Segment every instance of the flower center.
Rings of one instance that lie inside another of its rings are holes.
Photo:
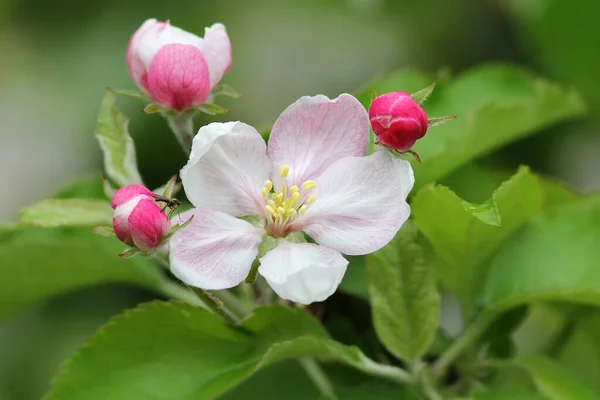
[[[291,222],[299,215],[303,214],[306,210],[316,199],[316,194],[310,193],[316,188],[317,184],[315,181],[311,180],[304,181],[300,186],[293,185],[288,188],[285,183],[285,179],[289,173],[289,166],[283,164],[278,172],[281,180],[280,192],[273,192],[273,184],[271,180],[266,180],[262,190],[262,195],[266,203],[265,208],[267,212],[267,231],[274,236],[284,236],[291,232]]]

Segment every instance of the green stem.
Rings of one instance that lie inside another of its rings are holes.
[[[370,375],[405,385],[415,383],[415,379],[407,372],[397,367],[377,363],[369,358],[363,356],[360,364],[355,365],[356,368]]]
[[[186,302],[192,305],[199,306],[207,310],[211,311],[210,307],[203,301],[193,292],[187,288],[176,283],[165,279],[157,288],[163,295],[169,298],[174,299],[181,300]]]
[[[248,315],[252,310],[252,304],[248,305],[241,301],[233,294],[228,290],[223,290],[219,291],[213,291],[209,293],[220,300],[224,305],[227,308],[239,318],[242,318]]]
[[[552,358],[557,358],[562,352],[572,335],[575,330],[577,324],[575,318],[567,317],[560,329],[557,333],[552,339],[544,351],[545,354]]]
[[[189,155],[191,151],[193,139],[195,135],[193,124],[193,119],[191,115],[187,114],[182,114],[180,115],[168,115],[166,116],[168,124],[170,128],[174,133],[186,155]]]
[[[314,358],[300,358],[299,361],[300,365],[302,366],[307,374],[314,384],[325,397],[326,399],[331,400],[337,400],[338,398],[329,379]]]
[[[427,399],[432,400],[443,400],[442,396],[438,392],[434,386],[431,380],[426,376],[423,380],[421,386],[423,393],[426,397]]]
[[[207,304],[211,311],[220,316],[230,323],[235,324],[239,322],[239,316],[235,314],[226,307],[221,300],[212,294],[202,289],[196,288],[192,288],[193,292],[206,304]]]
[[[495,318],[495,315],[491,314],[484,314],[474,323],[469,326],[455,342],[451,344],[432,367],[432,376],[437,379],[442,376],[450,365],[480,337],[486,330]]]

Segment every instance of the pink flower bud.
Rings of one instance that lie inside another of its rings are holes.
[[[152,192],[141,185],[130,185],[118,190],[114,195],[111,201],[111,205],[115,210],[113,217],[113,226],[115,233],[120,240],[127,244],[138,248],[144,252],[148,252],[157,247],[162,240],[168,233],[170,229],[170,224],[169,219],[152,197]]]
[[[378,137],[379,142],[389,147],[402,152],[410,149],[418,139],[422,138],[426,134],[428,127],[428,119],[422,108],[411,98],[410,94],[400,91],[396,91],[382,95],[374,99],[369,109],[369,117],[373,131]]]
[[[221,24],[215,24],[205,30],[205,37],[201,38],[193,34],[171,25],[169,21],[162,22],[149,18],[131,37],[127,51],[127,64],[130,75],[139,88],[152,98],[155,103],[179,111],[204,104],[211,91],[227,72],[231,65],[231,45],[225,27]]]

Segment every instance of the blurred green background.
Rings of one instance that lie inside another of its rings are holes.
[[[234,112],[218,119],[242,120],[259,128],[268,127],[285,107],[302,95],[352,93],[374,77],[399,68],[414,67],[427,71],[454,75],[470,67],[490,61],[504,61],[522,65],[550,79],[574,85],[581,92],[591,108],[588,118],[559,126],[502,150],[482,161],[510,169],[520,162],[565,181],[582,192],[600,189],[600,124],[598,118],[600,107],[600,53],[596,41],[600,36],[600,2],[596,0],[412,0],[179,0],[175,2],[148,0],[78,2],[73,0],[0,0],[0,88],[0,187],[0,223],[9,219],[23,206],[53,193],[76,178],[100,174],[101,156],[93,136],[97,112],[105,87],[134,88],[125,68],[125,51],[129,37],[146,18],[171,19],[173,24],[201,35],[204,27],[220,21],[226,25],[233,45],[233,67],[224,80],[246,96],[242,99],[222,102]],[[58,297],[0,326],[0,400],[39,399],[63,360],[111,315],[152,296],[141,290],[120,286],[105,286]],[[161,117],[143,115],[142,104],[132,100],[120,104],[131,120],[130,130],[136,142],[141,171],[150,188],[161,185],[185,163],[185,158]],[[561,314],[539,306],[517,336],[522,347],[534,352],[538,332],[551,330]],[[589,376],[590,366],[600,371],[600,360],[589,354],[587,344],[591,339],[583,334],[575,335],[564,360]],[[457,331],[453,304],[447,304],[443,322],[450,331]]]

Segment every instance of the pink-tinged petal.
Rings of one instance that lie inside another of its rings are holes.
[[[155,248],[168,233],[170,229],[170,223],[168,218],[165,214],[158,206],[155,201],[143,197],[133,209],[128,218],[129,229],[134,245],[144,252],[148,252]]]
[[[230,69],[232,61],[232,50],[230,41],[224,24],[217,23],[208,28],[205,28],[205,33],[204,40],[202,44],[202,51],[206,60],[210,74],[210,84],[211,88],[217,84]]]
[[[182,214],[182,220],[188,220],[193,214],[194,218],[188,226],[176,232],[170,240],[170,264],[172,273],[179,279],[191,286],[209,290],[216,290],[234,287],[244,280],[250,271],[251,265],[258,253],[258,247],[262,240],[265,230],[255,227],[247,222],[218,211],[206,209],[194,209]]]
[[[115,209],[112,220],[115,233],[120,240],[129,245],[133,246],[134,244],[131,234],[129,224],[129,216],[141,200],[149,198],[144,194],[137,194],[118,205]],[[138,185],[131,185],[121,189],[120,191],[130,187],[131,186],[144,186]],[[115,196],[120,192],[118,190]]]
[[[165,45],[175,43],[192,45],[200,49],[202,45],[202,39],[198,36],[171,25],[169,21],[164,22],[153,19],[149,19],[143,23],[130,39],[127,52],[127,63],[129,72],[132,78],[141,89],[147,90],[147,74],[153,59],[157,52]]]
[[[201,51],[196,46],[181,44],[167,44],[158,51],[151,62],[147,79],[147,89],[149,94],[156,103],[180,111],[195,106],[199,106],[204,103],[210,92],[208,67]]]
[[[134,184],[123,187],[116,191],[111,200],[111,207],[114,209],[130,200],[135,197],[139,195],[145,195],[151,197],[153,193],[148,189],[142,185],[138,184]]]
[[[266,152],[266,146],[264,140],[256,130],[250,126],[240,122],[230,122],[226,123],[212,123],[201,128],[194,139],[189,162],[181,171],[180,175],[188,199],[198,208],[209,208],[217,210],[236,216],[262,214],[264,205],[261,192],[264,182],[268,179],[270,167]]]
[[[283,112],[275,123],[271,132],[268,147],[268,155],[276,168],[284,164],[290,166],[289,179],[290,184],[300,184],[304,181],[318,177],[329,166],[343,157],[365,155],[367,150],[369,134],[369,120],[366,111],[357,99],[348,94],[343,94],[332,100],[325,96],[303,97],[291,105]]]
[[[267,281],[276,293],[282,298],[302,304],[323,301],[333,294],[339,285],[347,268],[348,262],[339,252],[319,245],[308,243],[292,243],[285,240],[280,240],[278,246],[260,258],[259,272]]]
[[[317,181],[317,199],[296,222],[296,229],[302,229],[318,243],[350,255],[358,255],[371,253],[386,245],[395,235],[410,214],[410,207],[405,200],[414,183],[414,177],[412,169],[407,161],[395,158],[388,151],[379,151],[367,157],[349,157],[339,161],[327,169]]]

